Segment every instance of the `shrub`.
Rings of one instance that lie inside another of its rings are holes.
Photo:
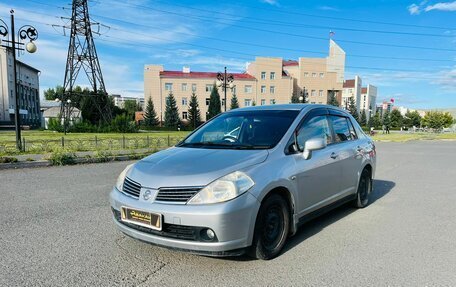
[[[112,122],[111,127],[114,131],[118,132],[127,133],[137,132],[137,128],[133,121],[131,121],[129,117],[127,115],[123,114],[124,115],[118,115]]]
[[[76,155],[73,153],[63,149],[61,149],[53,152],[49,158],[50,161],[52,165],[57,165],[61,166],[66,165],[70,165],[75,164]]]
[[[63,127],[61,123],[58,118],[49,118],[48,125],[48,129],[54,131],[62,132],[63,131]]]
[[[14,163],[18,161],[18,159],[14,157],[0,157],[0,163]]]
[[[28,158],[25,160],[31,162],[32,161],[36,161],[34,159],[29,157],[30,158]]]
[[[114,157],[112,153],[108,151],[100,150],[99,150],[94,153],[94,158],[95,158],[97,162],[106,162],[114,160]]]

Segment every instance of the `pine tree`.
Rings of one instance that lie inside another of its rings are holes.
[[[382,123],[385,127],[389,127],[391,126],[391,122],[390,113],[387,109],[383,116]]]
[[[166,100],[166,105],[164,121],[166,127],[170,127],[177,128],[180,124],[179,114],[175,98],[172,93],[171,91],[170,93]]]
[[[145,112],[144,117],[144,122],[146,126],[151,127],[157,126],[159,123],[159,121],[156,112],[154,108],[154,105],[151,97],[149,97],[147,103]]]
[[[366,126],[367,122],[365,110],[362,110],[360,118],[360,121],[359,122],[362,127]]]
[[[194,129],[199,126],[200,122],[201,124],[201,119],[198,101],[196,96],[193,92],[190,100],[188,113],[188,118],[190,123],[193,127]]]
[[[211,119],[212,118],[221,113],[221,105],[220,96],[218,92],[217,85],[216,87],[215,82],[210,96],[210,101],[208,111],[208,115],[207,120]]]
[[[359,116],[356,105],[354,98],[355,97],[350,97],[349,99],[348,110],[350,114],[354,117],[357,122],[360,122]]]
[[[236,94],[233,94],[233,97],[231,99],[231,103],[230,107],[231,111],[233,109],[239,108],[239,105],[238,100]]]
[[[334,92],[330,92],[332,93],[329,93],[328,101],[328,105],[339,106],[339,104],[336,98],[336,96]]]
[[[392,111],[390,115],[391,121],[391,126],[394,128],[398,128],[402,127],[403,123],[403,117],[399,110],[396,109]]]

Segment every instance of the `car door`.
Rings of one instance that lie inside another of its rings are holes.
[[[300,216],[304,215],[313,211],[324,205],[330,195],[339,190],[339,179],[341,175],[341,170],[337,163],[337,158],[334,158],[335,149],[332,143],[332,133],[327,116],[327,110],[324,109],[319,111],[313,112],[310,116],[306,117],[301,125],[297,130],[296,138],[299,151],[293,155],[295,160],[297,184],[299,195],[299,202]],[[325,138],[328,145],[324,149],[313,151],[309,159],[304,158],[302,152],[304,148],[305,141],[316,137]]]
[[[330,111],[329,119],[334,133],[334,146],[337,147],[337,154],[339,158],[339,163],[341,166],[342,174],[340,178],[340,190],[338,193],[336,200],[348,195],[356,192],[358,173],[362,164],[363,150],[361,146],[349,117],[338,111]]]

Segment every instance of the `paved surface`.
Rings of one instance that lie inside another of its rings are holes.
[[[244,257],[233,259],[220,259],[203,257],[167,250],[128,238],[116,230],[112,222],[107,196],[116,177],[128,162],[0,171],[0,286],[188,286],[258,286],[321,286],[325,285],[346,286],[456,286],[456,142],[423,141],[404,143],[381,143],[377,145],[379,155],[374,197],[375,201],[367,208],[360,210],[342,207],[303,226],[295,237],[289,241],[283,254],[272,261],[257,261]]]

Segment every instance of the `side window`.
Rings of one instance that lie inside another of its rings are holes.
[[[325,116],[315,116],[304,123],[298,130],[297,139],[299,150],[303,150],[306,141],[312,138],[322,138],[326,139],[327,144],[330,144],[332,140],[331,131],[328,124],[327,117]]]
[[[346,141],[353,140],[352,135],[350,132],[349,126],[346,118],[345,117],[335,116],[330,116],[330,117],[334,131],[335,137],[335,142],[342,142]]]
[[[351,136],[352,139],[354,140],[358,138],[357,134],[356,133],[352,123],[351,122],[349,118],[346,118],[349,128]]]

